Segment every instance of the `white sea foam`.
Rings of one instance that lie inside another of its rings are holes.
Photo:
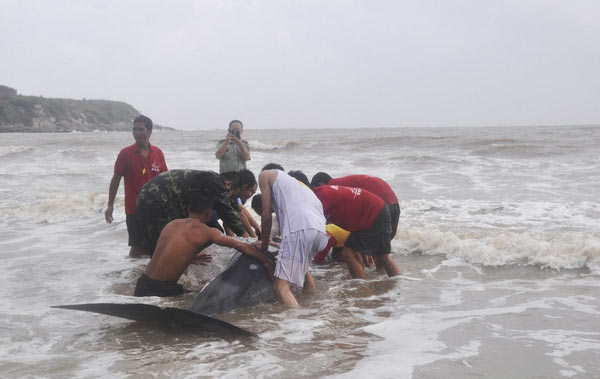
[[[75,378],[105,377],[109,377],[117,379],[129,377],[129,374],[125,373],[117,373],[110,369],[115,362],[118,362],[121,357],[116,353],[105,353],[98,356],[91,356],[86,359],[75,373]]]
[[[102,211],[106,209],[107,197],[107,192],[61,192],[39,191],[29,195],[26,199],[20,202],[11,204],[0,208],[0,212],[3,216],[3,221],[15,221],[32,223],[36,224],[45,223],[56,223],[75,220],[83,218],[98,217],[98,219],[103,219]],[[120,196],[115,199],[115,208],[123,210],[123,198]],[[117,221],[125,216],[116,210],[113,214]]]
[[[600,228],[600,204],[594,202],[584,201],[575,203],[563,202],[558,203],[529,201],[506,201],[439,199],[432,200],[420,199],[422,200],[400,201],[402,211],[401,224],[428,226],[438,226],[443,225],[450,229],[486,229],[499,228],[513,230],[537,229],[542,230],[579,230],[585,232],[594,232]]]
[[[428,364],[440,360],[460,360],[478,355],[481,343],[478,339],[467,340],[460,346],[451,349],[439,338],[442,332],[483,316],[491,316],[512,313],[522,313],[531,308],[538,309],[548,309],[552,306],[544,301],[532,301],[517,306],[468,310],[462,311],[410,313],[405,314],[403,309],[398,309],[392,312],[401,316],[392,316],[370,326],[363,328],[368,332],[382,337],[384,341],[371,343],[368,349],[368,357],[360,361],[352,371],[344,376],[355,377],[404,378],[411,378],[415,367]]]
[[[600,237],[580,232],[526,232],[516,232],[493,230],[486,230],[458,233],[432,228],[409,227],[399,229],[393,244],[394,251],[406,254],[417,252],[424,254],[441,254],[450,257],[458,257],[467,262],[481,264],[487,266],[501,266],[515,264],[535,265],[543,268],[562,269],[587,268],[595,272],[600,266]]]
[[[298,142],[291,140],[287,140],[272,142],[264,142],[255,140],[251,140],[248,142],[251,150],[262,151],[271,151],[275,150],[284,149],[298,145]]]
[[[0,157],[9,156],[7,155],[15,154],[32,151],[34,147],[28,146],[0,146]]]

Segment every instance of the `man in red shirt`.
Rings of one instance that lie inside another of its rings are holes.
[[[334,185],[322,185],[313,189],[323,206],[323,210],[327,221],[351,232],[344,244],[342,255],[353,278],[365,278],[365,273],[360,253],[374,257],[377,267],[383,267],[389,276],[395,276],[401,273],[399,269],[391,258],[391,231],[389,207],[381,198],[366,190],[359,188]]]
[[[110,224],[113,220],[113,205],[122,176],[124,177],[125,187],[125,203],[126,223],[129,237],[130,257],[138,257],[151,254],[142,247],[142,233],[137,216],[136,201],[142,186],[152,178],[160,173],[168,170],[163,153],[159,148],[150,144],[149,139],[151,135],[153,126],[152,120],[146,116],[140,115],[133,121],[133,136],[135,140],[135,144],[122,149],[119,154],[115,163],[113,176],[109,188],[108,205],[105,215],[106,222]]]
[[[360,188],[368,191],[382,198],[389,207],[391,216],[391,240],[395,237],[399,221],[400,213],[400,209],[398,199],[389,184],[380,178],[368,175],[353,175],[337,178],[333,178],[328,174],[324,172],[318,172],[313,177],[311,181],[311,186],[315,187],[326,184]]]

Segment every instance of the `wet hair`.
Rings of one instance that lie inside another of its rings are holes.
[[[251,188],[258,184],[257,183],[255,175],[249,170],[245,169],[242,170],[238,172],[239,180],[239,185],[240,189],[243,185],[247,185],[248,188]]]
[[[212,207],[214,203],[214,198],[207,196],[203,194],[193,194],[190,198],[188,205],[189,211],[195,213],[201,213]]]
[[[240,187],[240,177],[239,172],[233,171],[227,171],[229,172],[224,172],[219,174],[220,177],[224,180],[231,181],[231,187],[232,189],[236,189]]]
[[[243,123],[241,121],[237,120],[233,120],[229,122],[229,128],[231,128],[231,125],[235,123],[239,123],[241,125],[241,129],[243,129]]]
[[[288,176],[289,175],[294,178],[301,182],[310,188],[311,186],[307,176],[300,170],[292,170],[288,172]]]
[[[152,120],[148,117],[143,115],[139,115],[134,119],[133,124],[139,123],[143,123],[146,128],[148,132],[151,132],[153,128],[153,124]]]
[[[318,172],[312,177],[311,184],[312,187],[316,187],[324,184],[328,184],[332,177],[328,174],[324,172]]]
[[[283,167],[279,164],[275,163],[268,163],[263,167],[261,171],[276,169],[281,171],[285,171]]]
[[[251,205],[252,209],[257,213],[260,214],[259,210],[263,209],[262,208],[262,196],[260,193],[253,196],[255,197],[252,198]]]

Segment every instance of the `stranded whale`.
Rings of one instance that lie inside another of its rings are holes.
[[[224,321],[193,312],[188,310],[176,308],[163,308],[148,304],[93,303],[83,304],[65,305],[51,306],[51,308],[55,308],[85,311],[113,316],[131,320],[147,322],[159,325],[194,331],[233,335],[258,337],[257,335],[251,332]]]
[[[51,306],[55,308],[85,311],[103,314],[133,320],[203,332],[257,337],[256,334],[221,320],[216,319],[208,316],[230,311],[237,308],[249,306],[274,298],[271,280],[266,269],[260,261],[243,254],[238,253],[232,259],[228,267],[204,286],[188,310],[176,308],[163,308],[148,304],[94,303]],[[271,248],[268,253],[271,259],[275,259],[278,251]]]
[[[264,265],[257,260],[245,254],[237,253],[232,259],[228,267],[205,285],[188,310],[205,315],[214,315],[228,312],[234,309],[258,304],[276,298],[272,289],[272,282]],[[278,252],[276,248],[270,247],[268,253],[269,258],[275,260]]]

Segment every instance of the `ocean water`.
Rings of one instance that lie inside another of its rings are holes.
[[[287,169],[301,169],[310,177],[319,170],[335,176],[365,172],[386,179],[397,192],[402,212],[398,233],[393,243],[393,256],[404,275],[392,278],[369,272],[366,280],[351,280],[345,266],[335,263],[311,267],[319,293],[312,295],[298,294],[302,309],[287,309],[274,302],[218,316],[261,335],[259,340],[226,339],[151,328],[142,324],[90,313],[52,309],[51,305],[91,302],[145,302],[162,306],[186,307],[193,301],[193,294],[174,299],[139,299],[129,296],[148,259],[129,259],[123,209],[123,183],[117,198],[114,224],[106,225],[103,215],[114,161],[119,149],[134,142],[130,133],[0,134],[0,345],[0,377],[111,378],[147,377],[292,378],[301,377],[390,378],[600,378],[600,127],[566,127],[476,128],[245,130],[253,155],[248,167],[256,173],[267,162],[279,162]],[[219,169],[214,155],[216,142],[225,131],[154,131],[152,142],[163,149],[169,168]],[[209,267],[191,267],[181,280],[187,288],[198,289],[226,265],[233,252],[211,246],[214,261]]]

